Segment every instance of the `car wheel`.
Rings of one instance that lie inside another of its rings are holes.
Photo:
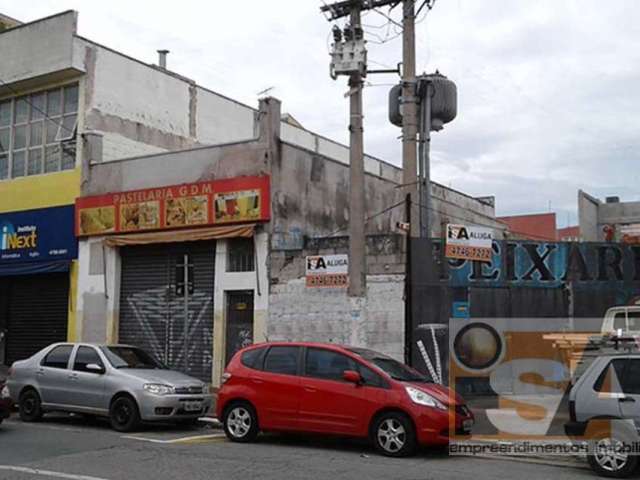
[[[605,435],[599,438],[590,441],[590,453],[588,456],[588,461],[591,467],[598,475],[607,477],[618,478],[625,478],[632,474],[636,469],[638,465],[638,457],[629,451],[633,444],[615,436]]]
[[[415,430],[411,421],[406,415],[398,412],[390,412],[379,417],[375,423],[372,432],[372,439],[376,449],[384,455],[394,457],[402,457],[411,455],[415,452],[416,446]]]
[[[110,408],[109,417],[112,428],[117,431],[122,432],[130,432],[134,430],[139,426],[140,420],[140,416],[138,407],[135,401],[131,397],[125,396],[120,396],[113,401]]]
[[[223,416],[223,425],[226,436],[232,441],[244,443],[254,441],[259,433],[258,420],[255,410],[248,402],[236,402],[227,407]]]
[[[35,422],[41,420],[43,414],[40,397],[36,390],[30,389],[22,393],[19,398],[19,415],[22,421],[27,422]]]

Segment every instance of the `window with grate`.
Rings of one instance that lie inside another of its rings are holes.
[[[0,180],[75,168],[75,143],[78,107],[78,85],[74,84],[17,97],[0,100]]]
[[[238,238],[229,240],[228,245],[227,272],[245,272],[254,271],[254,245],[253,238]]]

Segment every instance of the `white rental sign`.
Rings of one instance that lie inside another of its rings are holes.
[[[348,255],[344,254],[338,254],[334,255],[328,255],[306,256],[306,287],[344,287],[348,285]]]
[[[492,244],[494,237],[493,230],[489,228],[457,224],[447,224],[446,231],[446,239],[445,256],[449,258],[484,261],[490,261],[492,256]]]

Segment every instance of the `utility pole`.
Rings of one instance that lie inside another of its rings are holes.
[[[414,201],[420,198],[418,194],[417,163],[417,145],[418,117],[417,113],[418,107],[416,72],[415,34],[415,0],[403,0],[403,58],[402,81],[402,146],[403,184],[405,188],[405,195],[409,194]],[[410,233],[407,241],[420,236],[420,217],[419,208],[412,207],[410,214]]]
[[[365,220],[364,162],[363,141],[363,87],[362,75],[359,70],[350,75],[349,81],[350,109],[350,203],[349,226],[349,281],[348,292],[350,296],[357,297],[366,296],[366,253]],[[354,1],[351,6],[350,19],[351,27],[354,32],[362,32],[361,23],[361,1]]]

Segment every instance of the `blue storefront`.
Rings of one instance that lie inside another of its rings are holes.
[[[76,288],[72,281],[73,263],[78,253],[78,244],[74,232],[74,206],[64,206],[0,214],[0,362],[9,365],[14,361],[27,357],[50,343],[67,340],[69,320],[74,310],[70,293]]]

